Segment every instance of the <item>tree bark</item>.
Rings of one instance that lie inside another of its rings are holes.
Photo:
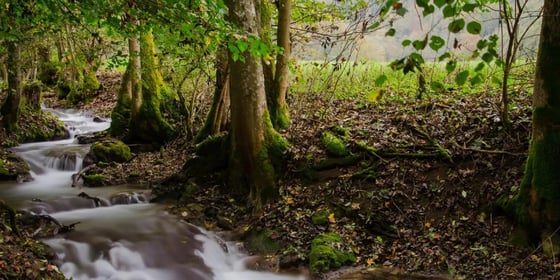
[[[2,122],[7,131],[12,132],[16,131],[18,127],[17,122],[19,117],[21,104],[22,84],[21,59],[21,45],[17,42],[8,40],[4,42],[8,53],[7,63],[6,61],[8,75],[7,79],[8,83],[7,97],[0,111],[0,113],[3,117]]]
[[[290,122],[288,108],[286,101],[286,96],[288,91],[289,81],[289,70],[288,63],[291,53],[290,29],[291,13],[291,0],[278,0],[278,20],[277,45],[283,49],[283,52],[278,54],[276,60],[276,68],[274,80],[274,88],[272,92],[273,96],[270,99],[269,109],[271,112],[271,116],[272,122],[275,128],[284,129],[288,128]]]
[[[532,138],[524,176],[519,193],[514,202],[514,210],[520,225],[519,229],[523,234],[523,239],[532,242],[543,242],[543,249],[550,254],[560,254],[560,238],[557,233],[560,223],[560,171],[560,119],[560,58],[560,7],[560,0],[545,0],[535,78],[533,101],[533,125]]]
[[[279,194],[276,182],[272,153],[278,150],[276,143],[285,143],[282,138],[278,136],[272,127],[267,108],[264,77],[260,58],[256,58],[248,52],[243,52],[244,61],[235,61],[230,54],[230,76],[231,120],[231,141],[232,153],[230,159],[229,171],[234,193],[243,196],[249,195],[249,203],[253,208],[255,212],[259,212],[264,204],[277,198]],[[257,22],[257,15],[254,0],[229,0],[225,2],[229,9],[229,16],[233,23],[249,34],[258,35],[259,26]]]
[[[216,61],[216,86],[212,106],[209,112],[204,125],[196,137],[195,142],[199,143],[211,136],[215,135],[227,129],[230,121],[230,92],[229,87],[230,79],[227,50],[225,47],[218,50]]]

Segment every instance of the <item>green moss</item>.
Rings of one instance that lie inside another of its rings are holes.
[[[251,252],[259,254],[269,254],[274,253],[280,250],[281,246],[280,242],[272,237],[273,231],[267,229],[260,231],[253,230],[247,233],[244,239],[247,245],[247,249]]]
[[[338,235],[334,233],[323,233],[316,236],[312,242],[309,257],[309,265],[312,273],[317,273],[324,272],[341,267],[346,264],[350,264],[356,261],[356,256],[349,250],[345,250],[345,245],[342,238]]]
[[[336,126],[332,128],[332,131],[338,136],[342,139],[344,140],[348,140],[350,138],[350,134],[348,129],[342,126]]]
[[[76,90],[76,86],[72,81],[66,80],[59,80],[57,84],[56,83],[57,97],[60,99],[66,99],[67,96],[72,92]]]
[[[101,141],[100,141],[93,144],[90,149],[90,152],[93,156],[96,162],[102,161],[105,162],[126,162],[130,160],[132,156],[129,147],[121,141],[114,139],[106,139]]]
[[[201,142],[196,147],[196,154],[200,156],[217,156],[222,155],[224,158],[220,157],[215,160],[224,160],[227,155],[227,150],[229,137],[226,135],[218,135],[216,136],[212,136]]]
[[[322,143],[326,150],[329,155],[337,157],[341,157],[346,156],[350,153],[348,149],[342,140],[329,131],[325,131],[322,135]]]
[[[278,108],[272,110],[274,110],[273,116],[271,116],[271,120],[275,128],[280,129],[286,129],[289,127],[291,120],[290,122],[289,110],[287,105],[283,106],[278,106]]]
[[[100,174],[90,174],[88,175],[83,175],[82,177],[84,181],[84,184],[88,186],[99,186],[103,185],[106,178],[104,175]]]
[[[328,217],[330,213],[329,209],[320,208],[315,212],[311,218],[314,225],[327,225],[329,224],[329,220]]]
[[[100,87],[100,84],[96,76],[96,72],[89,72],[84,76],[83,85],[83,90],[86,95],[86,99],[91,97]]]
[[[0,160],[0,175],[9,175],[9,170],[7,168],[7,162],[5,160],[1,159]]]

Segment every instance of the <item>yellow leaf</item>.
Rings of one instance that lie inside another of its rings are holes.
[[[426,228],[430,228],[431,227],[431,223],[430,222],[426,222],[425,225]]]
[[[285,201],[287,205],[290,205],[294,203],[294,202],[293,198],[289,197],[285,199],[287,200]]]
[[[374,260],[372,258],[368,258],[366,262],[367,264],[367,266],[372,266],[374,264]]]
[[[330,223],[334,223],[332,224],[336,223],[336,219],[334,213],[330,213],[328,217]]]

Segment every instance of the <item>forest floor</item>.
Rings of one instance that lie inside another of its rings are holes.
[[[495,211],[497,198],[514,193],[522,178],[531,129],[531,100],[525,92],[512,96],[511,127],[505,130],[500,120],[498,108],[499,96],[485,93],[463,95],[457,91],[419,100],[386,96],[376,104],[315,94],[289,96],[292,125],[282,133],[291,144],[286,168],[280,178],[281,200],[267,206],[263,214],[255,216],[244,204],[229,197],[221,175],[208,176],[177,187],[179,191],[189,191],[190,195],[180,195],[169,201],[168,209],[186,220],[215,231],[228,231],[231,238],[242,238],[247,229],[268,230],[270,236],[281,245],[272,253],[279,270],[306,271],[311,240],[321,232],[336,232],[342,236],[348,248],[356,254],[357,260],[350,269],[381,268],[395,275],[399,273],[421,273],[417,278],[410,276],[401,279],[554,279],[560,277],[558,260],[545,256],[538,244],[533,248],[516,248],[507,241],[515,227],[506,217]],[[168,144],[164,151],[136,153],[132,161],[106,170],[117,183],[132,181],[158,184],[181,170],[185,161],[193,155],[194,148],[187,139],[181,138]],[[351,164],[342,159],[330,161],[321,141],[323,131],[340,131],[335,127],[343,127],[346,132],[345,140],[354,156]],[[106,117],[114,103],[119,77],[110,74],[101,81],[106,85],[92,103],[84,107]],[[311,219],[319,213],[328,213],[327,223],[314,223]],[[328,273],[315,278],[332,279],[344,274],[342,270],[336,273]]]

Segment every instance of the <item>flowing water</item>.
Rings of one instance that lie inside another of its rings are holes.
[[[110,122],[93,122],[93,116],[77,111],[62,111],[45,109],[58,116],[68,127],[72,134],[71,138],[64,140],[25,144],[15,147],[13,151],[27,161],[32,171],[33,181],[21,184],[11,183],[0,183],[0,197],[13,206],[39,214],[48,214],[66,225],[76,223],[74,232],[43,241],[55,250],[59,263],[59,268],[66,276],[75,279],[146,279],[163,280],[186,279],[244,279],[300,279],[304,278],[248,270],[244,264],[248,256],[241,252],[235,243],[221,241],[218,236],[180,220],[165,212],[164,206],[148,203],[149,191],[140,186],[131,185],[96,188],[72,188],[72,175],[80,170],[83,158],[89,149],[88,145],[77,144],[73,136],[103,130],[109,127]],[[82,192],[101,199],[97,202],[77,195]]]

